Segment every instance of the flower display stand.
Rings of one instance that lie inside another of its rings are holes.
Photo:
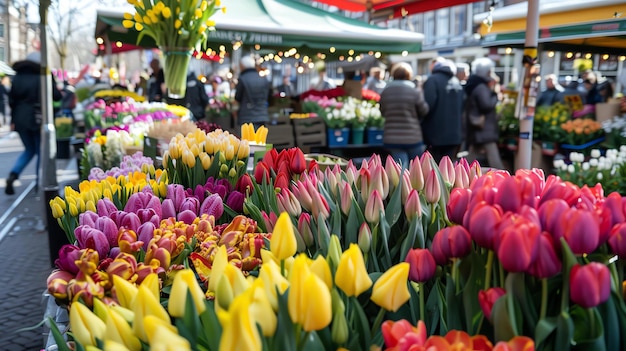
[[[327,131],[328,143],[328,147],[344,146],[348,144],[350,133],[350,128],[343,128],[333,129],[329,128]]]
[[[56,139],[57,149],[57,159],[69,159],[71,154],[70,145],[71,139],[73,138],[70,137],[66,138],[58,138]]]
[[[308,117],[310,118],[296,119],[292,119],[293,127],[293,132],[295,139],[296,146],[302,149],[305,153],[310,151],[312,147],[322,147],[327,145],[327,129],[324,120],[319,117]]]
[[[560,148],[565,155],[567,155],[572,152],[577,152],[582,153],[588,156],[589,152],[594,148],[598,147],[605,139],[604,135],[603,137],[595,139],[584,144],[579,145],[565,144],[560,144]]]
[[[353,144],[363,144],[365,140],[365,128],[363,127],[358,127],[356,128],[352,128],[350,134],[350,143]]]
[[[366,142],[371,145],[383,145],[383,129],[377,128],[373,128],[369,127],[371,128],[367,128],[366,135]]]

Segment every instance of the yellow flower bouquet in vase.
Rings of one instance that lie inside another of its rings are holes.
[[[189,62],[194,49],[198,50],[207,40],[209,31],[214,29],[215,22],[210,18],[219,10],[225,11],[224,7],[220,7],[220,0],[127,0],[129,4],[134,6],[135,14],[125,13],[123,24],[125,28],[134,28],[139,32],[138,41],[145,35],[152,37],[165,57],[164,70],[165,84],[168,90],[168,97],[175,99],[184,98],[186,89],[186,79]]]

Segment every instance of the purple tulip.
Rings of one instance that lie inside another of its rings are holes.
[[[170,184],[167,186],[167,190],[166,199],[170,199],[172,202],[176,211],[178,211],[182,202],[185,198],[186,197],[185,192],[185,190],[183,186],[179,184]]]
[[[245,197],[242,193],[237,191],[234,191],[229,194],[227,199],[226,201],[226,205],[230,208],[239,213],[243,213],[243,205]]]
[[[108,216],[117,224],[118,228],[122,226],[122,221],[124,217],[125,217],[127,213],[124,211],[121,210],[113,212]]]
[[[59,254],[59,258],[55,260],[55,266],[61,270],[69,272],[76,275],[80,269],[76,266],[75,261],[80,259],[82,253],[80,248],[74,245],[67,244],[62,246],[58,253]]]
[[[111,218],[107,217],[100,217],[95,221],[95,225],[93,227],[103,232],[107,238],[107,240],[110,246],[113,247],[118,245],[117,238],[118,240],[118,228],[115,222]]]
[[[136,213],[141,223],[151,222],[156,225],[159,225],[161,219],[152,208],[148,208],[150,209],[144,209],[140,210]]]
[[[220,218],[224,211],[223,202],[221,197],[217,194],[212,194],[206,198],[200,207],[200,212],[196,215],[200,216],[206,214],[209,216],[213,215],[216,220]]]
[[[101,231],[97,229],[89,227],[83,226],[78,226],[75,231],[75,235],[79,243],[79,247],[84,248],[89,248],[94,250],[98,252],[99,257],[107,257],[109,253],[110,247],[108,240],[105,234]]]
[[[172,199],[164,199],[162,203],[162,219],[175,218],[176,218],[176,212],[174,204]]]
[[[98,217],[99,216],[101,217],[108,216],[112,213],[118,211],[117,207],[115,206],[111,200],[105,197],[106,198],[99,199],[96,205]]]
[[[118,227],[124,227],[128,229],[132,230],[136,232],[141,224],[141,221],[140,221],[138,216],[134,213],[130,212],[131,213],[126,213],[126,215],[122,218],[121,225]]]
[[[186,210],[190,210],[195,213],[197,214],[199,209],[200,203],[200,202],[197,198],[193,197],[188,197],[183,200],[179,209],[179,213]]]
[[[143,222],[145,223],[141,224],[137,231],[138,239],[138,240],[143,242],[144,243],[143,247],[144,251],[147,251],[149,246],[150,241],[153,239],[154,235],[154,231],[156,228],[155,224],[151,222]]]
[[[98,215],[98,214],[91,211],[86,211],[84,212],[79,214],[79,225],[87,225],[91,227],[95,227],[95,222],[98,218],[102,217]]]
[[[189,225],[192,224],[197,217],[197,214],[191,210],[184,210],[178,214],[177,220]]]

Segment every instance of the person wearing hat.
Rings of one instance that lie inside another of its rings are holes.
[[[30,161],[36,156],[36,171],[39,175],[41,135],[42,116],[40,75],[41,69],[41,56],[39,52],[31,52],[25,60],[16,62],[12,67],[16,71],[9,94],[9,103],[11,110],[11,129],[17,132],[24,146],[24,150],[14,164],[6,181],[5,193],[11,195],[15,193],[13,184]],[[52,75],[52,97],[54,101],[60,101],[62,97]]]
[[[256,128],[269,122],[269,117],[268,108],[271,89],[269,81],[265,78],[260,76],[256,68],[256,64],[255,59],[251,56],[243,56],[240,62],[241,73],[236,88],[235,99],[239,104],[239,109],[237,115],[237,125],[240,126],[246,123],[252,123]]]
[[[472,73],[469,78],[465,87],[466,99],[464,110],[464,120],[466,128],[467,142],[469,149],[469,153],[467,158],[469,162],[479,158],[483,155],[486,156],[489,167],[500,169],[504,169],[497,144],[499,137],[499,129],[497,120],[496,107],[499,101],[498,95],[495,90],[498,82],[497,76],[493,73],[494,64],[492,60],[488,58],[478,58],[472,64]],[[476,123],[474,116],[482,118],[482,123]]]

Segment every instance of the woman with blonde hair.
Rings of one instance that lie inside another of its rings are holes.
[[[413,75],[413,70],[409,64],[402,62],[394,65],[391,70],[392,81],[388,83],[381,94],[380,105],[381,114],[385,119],[385,123],[383,139],[384,147],[391,155],[405,167],[408,167],[408,162],[423,153],[425,149],[420,122],[428,113],[429,107],[424,98],[422,90],[412,81]]]

